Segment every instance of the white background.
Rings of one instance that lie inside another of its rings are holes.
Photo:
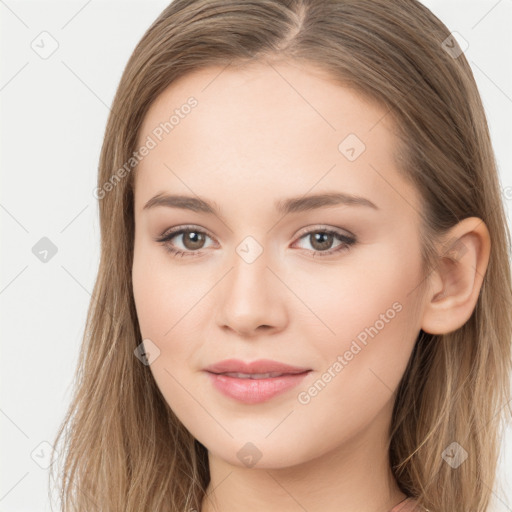
[[[92,194],[96,181],[98,158],[110,105],[126,62],[144,32],[169,1],[118,1],[90,0],[61,2],[0,0],[2,59],[0,82],[2,183],[0,195],[1,256],[0,296],[2,319],[0,421],[2,456],[0,491],[0,512],[50,511],[47,495],[47,470],[40,467],[34,460],[44,460],[49,450],[42,442],[52,442],[70,400],[72,382],[87,309],[99,259],[99,231],[97,203]],[[470,44],[465,53],[471,65],[483,99],[498,161],[502,187],[512,187],[511,137],[512,101],[512,0],[458,1],[431,0],[423,2],[453,31],[458,32]],[[496,512],[512,511],[512,428],[508,428],[504,443],[494,506]],[[46,30],[59,44],[57,52],[43,60],[31,47],[31,42]],[[57,247],[58,253],[45,264],[32,254],[32,247],[43,237],[48,237]],[[509,193],[506,206],[509,216],[512,198]]]

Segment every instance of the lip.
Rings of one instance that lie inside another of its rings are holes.
[[[254,404],[264,402],[296,386],[310,373],[311,369],[293,366],[270,360],[259,360],[249,363],[238,360],[230,359],[214,364],[204,369],[216,389],[226,396],[247,404]],[[278,372],[283,375],[266,378],[241,378],[233,376],[223,375],[221,373],[241,373],[252,374],[271,373]]]
[[[277,372],[285,374],[296,374],[305,372],[311,370],[310,368],[300,367],[293,366],[276,361],[267,359],[260,359],[252,362],[246,363],[243,361],[235,359],[229,359],[218,362],[203,369],[206,371],[217,374],[230,372],[252,374]]]

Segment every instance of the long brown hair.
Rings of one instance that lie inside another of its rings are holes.
[[[183,426],[164,400],[148,368],[133,353],[142,341],[133,300],[131,274],[134,238],[134,200],[132,159],[142,121],[154,99],[180,76],[207,66],[243,65],[258,59],[293,59],[322,68],[336,80],[384,106],[396,125],[400,146],[396,152],[400,172],[416,186],[423,200],[422,245],[426,276],[438,257],[433,244],[460,220],[474,215],[487,224],[492,244],[489,263],[473,315],[460,329],[445,335],[432,335],[421,331],[397,392],[390,433],[390,463],[400,489],[434,512],[486,512],[495,481],[503,425],[510,415],[511,315],[510,233],[506,222],[496,164],[484,110],[470,66],[446,26],[417,0],[175,0],[162,12],[138,43],[123,73],[108,121],[100,158],[97,191],[101,230],[101,257],[80,352],[74,397],[53,445],[65,460],[59,477],[62,511],[170,511],[199,510],[209,481],[207,450]],[[443,451],[456,441],[469,456],[456,470],[443,460]]]

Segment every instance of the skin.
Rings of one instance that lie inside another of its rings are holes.
[[[486,225],[477,218],[464,219],[447,234],[464,249],[454,260],[441,259],[439,267],[422,281],[419,233],[420,195],[399,175],[393,157],[397,141],[385,109],[333,81],[319,69],[296,63],[256,62],[244,68],[208,68],[186,75],[166,89],[151,106],[139,132],[139,145],[192,95],[199,103],[138,165],[135,177],[135,243],[133,267],[133,291],[142,335],[161,351],[149,367],[166,401],[189,431],[208,449],[211,479],[202,512],[259,511],[386,512],[405,498],[391,474],[387,452],[388,432],[395,395],[420,329],[433,334],[453,331],[465,323],[474,309],[489,258],[490,242]],[[295,388],[259,404],[245,404],[218,393],[202,370],[207,365],[232,357],[248,361],[266,358],[314,370]],[[353,340],[397,303],[402,307],[367,343],[308,404],[298,402],[298,393],[306,391],[350,348]],[[367,198],[379,208],[342,204],[283,215],[274,210],[274,201],[325,192],[342,192]],[[182,194],[215,202],[220,208],[219,215],[164,206],[144,209],[146,202],[159,193]],[[190,225],[208,233],[195,245],[180,234],[167,244],[197,256],[174,257],[155,239],[171,228]],[[342,242],[334,236],[323,250],[311,235],[326,227],[357,238],[355,245],[323,257],[317,253],[339,247]],[[352,132],[367,146],[354,161],[349,161],[337,146]],[[264,251],[250,264],[242,258],[236,248],[250,235]],[[255,465],[249,468],[237,455],[249,441],[262,456]]]

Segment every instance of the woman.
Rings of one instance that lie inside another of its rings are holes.
[[[496,469],[504,407],[509,401],[511,318],[510,240],[486,118],[469,65],[449,30],[416,0],[290,1],[175,0],[149,28],[128,62],[113,103],[100,160],[98,186],[102,244],[100,266],[87,321],[74,400],[56,440],[67,444],[62,479],[63,510],[183,511],[282,510],[482,512],[488,510]]]

